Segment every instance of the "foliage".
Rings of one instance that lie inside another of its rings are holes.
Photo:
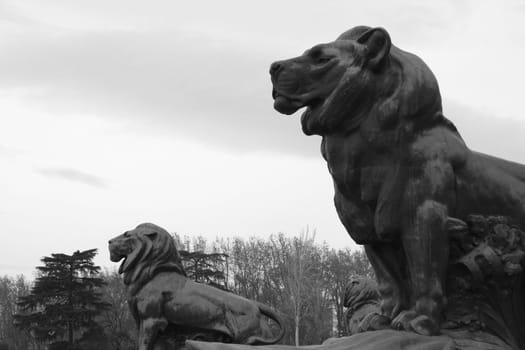
[[[360,251],[353,251],[347,249],[335,251],[333,248],[328,254],[327,265],[327,282],[330,286],[331,292],[331,300],[335,310],[337,321],[337,332],[334,336],[342,336],[349,335],[349,330],[345,321],[344,302],[346,285],[349,281],[357,277],[374,278],[373,271],[371,266],[364,252]]]
[[[96,320],[103,329],[108,345],[110,349],[119,350],[134,348],[137,340],[136,329],[136,325],[129,311],[127,299],[127,291],[122,278],[116,270],[101,272],[101,277],[105,283],[101,288],[100,291],[103,296],[103,301],[111,305],[99,315]]]
[[[223,269],[224,269],[228,255],[223,253],[206,253],[202,251],[197,251],[191,252],[184,250],[179,251],[182,261],[187,276],[195,281],[207,284],[227,291],[226,274]]]
[[[223,250],[229,254],[230,278],[230,288],[233,292],[269,305],[278,310],[286,321],[288,328],[287,334],[283,342],[287,344],[318,344],[332,336],[340,336],[349,334],[344,321],[343,301],[345,285],[354,276],[372,277],[372,268],[362,251],[338,250],[330,249],[326,244],[320,245],[314,243],[314,236],[305,231],[301,236],[290,238],[282,234],[272,235],[266,240],[258,238],[238,239],[223,244]],[[332,323],[335,312],[337,324]]]
[[[289,294],[292,303],[295,328],[294,333],[294,345],[300,346],[300,329],[302,317],[307,311],[307,298],[312,297],[312,293],[317,291],[315,284],[317,280],[322,279],[322,275],[320,273],[322,268],[319,264],[315,264],[317,258],[314,243],[315,234],[311,238],[307,232],[303,232],[299,237],[295,237],[288,243],[289,249],[286,253],[285,276],[283,280],[285,287]],[[314,305],[319,307],[320,316],[323,311],[321,305]]]
[[[32,341],[29,334],[14,327],[13,323],[15,314],[19,311],[19,307],[16,304],[17,299],[28,294],[30,290],[30,283],[21,275],[14,278],[7,276],[0,277],[0,349],[2,349],[2,345],[5,349],[16,350],[25,350],[30,348]]]
[[[224,290],[228,290],[227,284],[228,266],[228,254],[219,251],[215,245],[212,247],[211,252],[205,252],[209,247],[209,243],[201,236],[191,238],[187,236],[184,237],[184,241],[174,232],[173,237],[178,248],[185,271],[188,277],[199,283],[204,283]]]
[[[373,277],[370,264],[362,251],[346,249],[333,250],[325,244],[315,244],[315,233],[307,230],[297,237],[289,237],[282,234],[272,235],[265,239],[252,237],[248,239],[237,238],[208,241],[202,237],[185,237],[184,241],[175,236],[188,277],[200,282],[209,284],[266,304],[278,311],[285,322],[287,334],[283,340],[284,344],[319,344],[329,337],[348,335],[343,308],[345,286],[354,276]],[[78,277],[98,277],[102,283],[90,289],[102,299],[98,301],[105,306],[103,311],[92,316],[90,321],[99,326],[84,330],[82,338],[77,339],[77,343],[84,348],[127,350],[136,346],[137,327],[128,309],[126,288],[120,275],[115,271],[105,271],[99,275],[97,266],[96,272],[90,276],[87,272],[77,273]],[[55,288],[48,293],[47,299],[32,310],[35,320],[48,309],[59,308],[54,304],[65,298],[63,293]],[[55,329],[55,340],[64,340],[58,336],[66,331],[64,327],[61,332],[56,321],[42,324],[44,330]],[[40,270],[41,274],[33,289],[44,284],[39,280],[47,274],[57,273],[52,269]],[[29,296],[19,299],[27,304],[36,300]],[[29,349],[29,346],[15,347],[11,341],[9,349]],[[18,307],[12,299],[7,302],[14,311]],[[0,304],[2,300],[2,282],[0,278]],[[0,313],[0,326],[5,324]],[[63,283],[67,280],[67,274],[63,274]],[[54,258],[65,257],[55,253]],[[38,328],[32,327],[33,335]],[[22,334],[20,330],[13,330]]]
[[[21,308],[21,312],[15,315],[15,324],[22,330],[30,331],[34,338],[43,341],[63,340],[67,332],[67,341],[72,349],[75,339],[75,333],[88,330],[97,326],[93,319],[109,305],[101,300],[101,294],[96,290],[103,285],[103,280],[97,276],[101,267],[94,265],[92,260],[96,254],[96,249],[81,251],[77,251],[70,255],[58,253],[41,259],[43,266],[38,266],[39,276],[36,280],[30,294],[20,297],[17,304]]]

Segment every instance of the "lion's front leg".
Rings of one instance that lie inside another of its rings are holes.
[[[401,274],[402,255],[399,248],[390,243],[365,245],[365,251],[370,262],[375,272],[378,284],[378,288],[381,298],[381,314],[391,320],[406,306],[406,295],[404,294],[406,286],[402,284],[403,278]]]
[[[454,212],[456,203],[456,187],[454,170],[450,158],[451,149],[446,141],[446,135],[442,129],[436,128],[430,130],[418,137],[408,149],[407,161],[405,165],[404,173],[406,177],[404,192],[399,213],[401,214],[401,241],[407,264],[410,286],[410,308],[399,314],[392,323],[393,327],[413,331],[426,335],[435,334],[439,332],[442,311],[445,303],[444,286],[449,257],[449,242],[446,224],[449,214]]]
[[[446,229],[447,209],[443,204],[428,199],[416,209],[415,215],[410,217],[403,231],[402,241],[410,277],[412,292],[411,299],[413,304],[410,310],[402,312],[393,322],[393,327],[414,331],[420,334],[429,335],[438,333],[441,319],[441,312],[445,303],[444,284],[448,262],[449,250],[448,234]]]
[[[152,350],[157,338],[158,332],[165,329],[168,323],[166,319],[162,318],[149,318],[141,320],[139,330],[139,340],[138,338],[139,346],[139,350]]]

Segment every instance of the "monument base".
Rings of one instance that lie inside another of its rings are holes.
[[[424,336],[409,332],[391,330],[368,331],[347,337],[329,339],[320,345],[301,346],[297,347],[288,345],[277,345],[257,346],[259,350],[291,350],[295,349],[314,350],[457,350],[512,350],[512,348],[497,338],[481,332],[478,337],[471,332],[465,333],[465,332],[445,334],[437,336]],[[187,341],[185,345],[185,350],[254,350],[253,346],[245,345],[207,342],[193,341]]]

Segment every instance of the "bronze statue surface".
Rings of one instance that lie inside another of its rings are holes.
[[[173,348],[170,338],[172,333],[183,332],[192,334],[194,338],[252,345],[271,344],[278,342],[284,336],[284,326],[279,316],[266,305],[242,297],[189,279],[185,275],[180,258],[173,239],[166,230],[153,224],[141,224],[134,229],[109,240],[110,259],[115,262],[124,259],[118,271],[124,275],[124,282],[129,288],[129,300],[131,312],[139,327],[139,350],[162,349],[169,349]],[[280,326],[280,333],[274,337],[267,321],[263,316],[270,318]]]
[[[265,350],[512,350],[504,344],[489,344],[483,341],[473,340],[465,341],[457,340],[445,335],[439,335],[430,337],[417,334],[412,332],[389,330],[380,330],[378,331],[369,331],[353,335],[349,337],[331,338],[323,344],[306,346],[276,345],[263,346]],[[247,345],[192,341],[187,341],[183,350],[254,350],[254,348]]]
[[[344,296],[344,306],[346,309],[345,316],[348,329],[350,335],[360,333],[364,331],[382,329],[386,326],[381,322],[386,321],[382,318],[374,316],[379,313],[380,307],[379,298],[379,294],[377,290],[377,284],[373,279],[359,278],[354,278],[346,285]]]
[[[326,160],[335,185],[335,204],[339,217],[351,237],[358,243],[363,244],[375,271],[381,298],[381,313],[395,329],[414,331],[423,335],[439,334],[445,302],[445,283],[450,255],[449,225],[456,219],[466,221],[469,214],[509,216],[518,225],[525,228],[525,166],[472,151],[467,147],[453,124],[443,115],[440,92],[434,75],[421,59],[392,45],[389,34],[384,29],[359,26],[344,33],[332,42],[316,45],[297,57],[272,63],[270,70],[273,87],[274,106],[280,113],[291,114],[305,106],[301,120],[303,131],[308,135],[322,135],[321,153]],[[525,315],[523,286],[513,290],[516,310]]]

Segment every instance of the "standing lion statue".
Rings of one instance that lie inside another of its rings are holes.
[[[181,260],[173,239],[166,230],[154,224],[146,223],[109,240],[110,259],[115,263],[123,259],[118,272],[124,275],[124,282],[129,288],[129,303],[132,314],[139,327],[139,350],[168,350],[173,342],[168,338],[178,336],[177,332],[183,332],[192,339],[209,340],[253,345],[274,344],[284,336],[285,329],[282,319],[268,306],[207,285],[195,282],[186,277]],[[276,322],[280,329],[279,335],[273,336],[268,323],[263,316],[267,317]]]
[[[469,214],[510,216],[520,227],[525,227],[525,166],[472,151],[467,147],[453,124],[443,115],[441,97],[436,79],[431,71],[421,59],[392,45],[390,37],[385,29],[358,26],[340,35],[335,41],[314,46],[298,57],[274,62],[270,69],[275,110],[290,115],[305,106],[301,120],[304,134],[322,136],[321,151],[334,182],[336,211],[349,234],[358,244],[363,244],[376,275],[381,299],[381,314],[393,328],[413,331],[425,335],[439,333],[443,309],[446,302],[445,287],[450,245],[447,228],[451,219],[465,220]],[[525,314],[522,301],[516,312]],[[523,289],[514,300],[523,300]]]

